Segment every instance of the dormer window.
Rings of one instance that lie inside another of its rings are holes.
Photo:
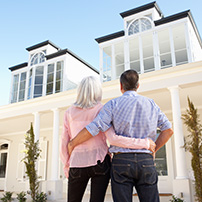
[[[33,55],[31,57],[30,65],[32,66],[37,64],[45,62],[45,58],[46,50],[45,50],[41,52]]]
[[[149,18],[145,17],[146,18],[141,18],[134,21],[129,25],[128,31],[128,35],[131,35],[141,32],[148,30],[152,28],[152,26],[151,22]]]

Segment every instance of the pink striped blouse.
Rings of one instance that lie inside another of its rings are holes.
[[[113,128],[108,129],[105,133],[101,132],[87,141],[77,146],[73,151],[69,158],[68,150],[67,146],[69,141],[73,138],[87,125],[92,122],[97,115],[101,109],[103,105],[100,103],[92,108],[84,109],[78,107],[72,106],[66,110],[64,117],[63,132],[61,138],[60,158],[64,166],[64,173],[68,179],[69,167],[86,167],[96,165],[98,160],[103,161],[105,157],[108,152],[108,147],[106,141],[106,137],[110,144],[113,145],[126,148],[145,149],[149,148],[149,139],[141,139],[129,138],[121,136],[116,135]]]

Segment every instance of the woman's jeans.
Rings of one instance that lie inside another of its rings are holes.
[[[157,186],[158,178],[152,155],[144,153],[119,153],[114,155],[112,160],[111,177],[111,181],[113,198],[114,202],[132,202],[133,186],[135,187],[139,198],[140,202],[159,202],[159,195]]]
[[[68,187],[68,202],[81,202],[86,188],[88,183],[89,179],[91,179],[90,202],[104,202],[104,200],[110,177],[110,174],[111,160],[109,155],[107,155],[102,163],[101,164],[99,160],[97,164],[98,165],[88,167],[78,168],[70,168],[69,174]]]

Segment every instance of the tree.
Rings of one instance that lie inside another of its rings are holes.
[[[25,139],[25,144],[24,142],[25,148],[25,156],[23,159],[24,162],[26,167],[26,173],[29,179],[30,190],[31,192],[31,197],[33,201],[36,201],[36,197],[39,193],[38,188],[39,190],[39,183],[37,174],[36,165],[38,159],[40,155],[41,150],[39,148],[39,141],[34,142],[34,133],[32,123],[30,129],[27,133]]]
[[[192,156],[191,163],[194,174],[195,180],[195,185],[196,201],[201,202],[202,202],[202,126],[200,123],[199,116],[197,112],[197,110],[194,106],[194,105],[190,100],[188,97],[188,109],[187,109],[185,114],[182,115],[182,120],[183,118],[184,123],[187,127],[188,133],[189,131],[188,139],[185,144],[185,149],[186,149],[190,152]]]

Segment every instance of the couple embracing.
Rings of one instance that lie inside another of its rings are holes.
[[[91,180],[90,198],[89,202],[103,202],[105,197],[106,190],[111,177],[112,196],[114,202],[132,202],[133,187],[135,186],[140,202],[158,202],[159,198],[158,187],[157,188],[158,177],[154,163],[155,152],[159,150],[169,139],[172,135],[171,123],[153,100],[136,93],[139,86],[139,74],[134,70],[128,70],[123,72],[120,78],[120,89],[123,95],[109,101],[103,106],[101,103],[102,95],[101,83],[94,77],[87,77],[82,80],[78,87],[76,102],[65,112],[60,154],[64,167],[64,171],[65,175],[68,179],[68,202],[81,202],[89,180]],[[155,142],[157,127],[162,131]],[[110,143],[109,149],[106,140]]]

